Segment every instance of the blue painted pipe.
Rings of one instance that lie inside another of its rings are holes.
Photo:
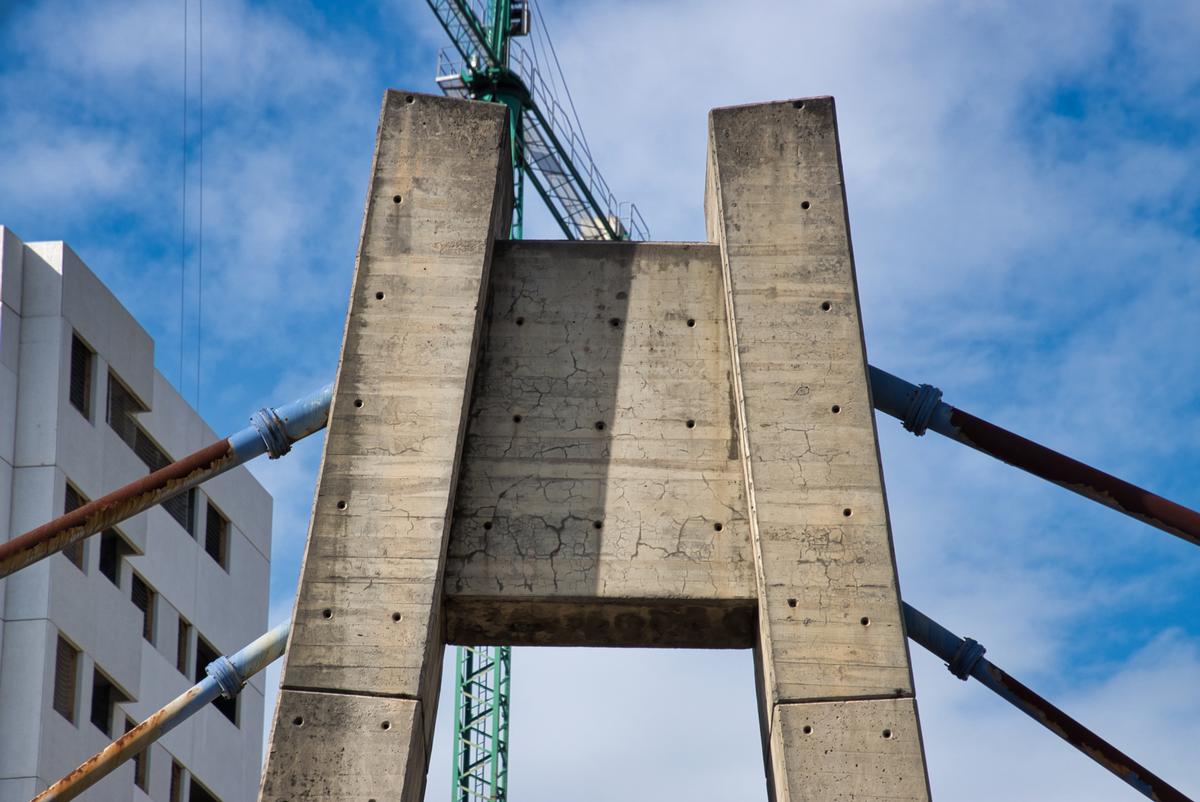
[[[275,459],[288,453],[292,443],[326,427],[334,389],[331,383],[318,391],[281,407],[260,410],[251,417],[251,425],[229,437],[211,444],[167,466],[0,545],[0,579],[52,554],[69,545],[129,518],[264,453]]]
[[[905,627],[909,638],[946,662],[948,670],[963,681],[972,677],[1083,753],[1149,799],[1167,802],[1191,802],[1185,795],[1073,718],[984,658],[985,648],[971,638],[961,638],[907,603],[902,603]]]
[[[148,746],[220,696],[232,699],[240,692],[248,680],[284,653],[290,624],[282,623],[230,657],[221,657],[206,666],[206,678],[172,701],[78,767],[35,798],[31,802],[63,802],[74,798],[112,772],[123,763],[145,750]]]

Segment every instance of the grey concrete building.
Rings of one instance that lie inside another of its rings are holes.
[[[0,581],[0,802],[24,802],[192,684],[215,655],[236,650],[267,629],[272,499],[244,468],[240,468]],[[26,243],[0,226],[0,538],[7,540],[217,439],[154,366],[154,343],[147,333],[69,247],[61,242]],[[254,796],[260,775],[264,698],[262,676],[253,679],[238,699],[207,708],[83,795],[91,801],[232,802]]]

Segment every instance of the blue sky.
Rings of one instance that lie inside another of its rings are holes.
[[[614,192],[639,204],[656,239],[701,239],[706,115],[713,106],[818,94],[836,96],[868,348],[872,362],[904,377],[941,386],[950,402],[1193,507],[1200,506],[1200,358],[1200,69],[1200,7],[1186,2],[886,2],[842,4],[652,1],[541,4],[597,161]],[[445,38],[423,1],[360,4],[210,0],[204,6],[203,319],[198,392],[202,412],[218,431],[238,429],[253,408],[290,399],[329,380],[335,368],[381,94],[387,86],[432,92],[435,55]],[[1200,737],[1200,555],[1195,548],[931,435],[917,441],[885,418],[879,428],[903,594],[925,612],[988,646],[991,657],[1189,793],[1200,796],[1195,744]],[[191,141],[183,142],[183,1],[0,3],[0,221],[26,240],[66,239],[156,337],[159,369],[195,399],[199,217],[197,2],[192,0]],[[677,796],[700,800],[765,799],[747,654],[519,650],[515,659],[512,799]],[[978,687],[953,680],[935,660],[913,652],[932,786],[938,799],[1122,800],[1137,796]],[[290,612],[320,448],[315,442],[254,471],[276,496],[273,617]],[[449,772],[444,744],[431,770],[429,799],[445,799]],[[557,236],[546,215],[532,212],[528,235]],[[181,246],[183,173],[188,179],[186,242]]]

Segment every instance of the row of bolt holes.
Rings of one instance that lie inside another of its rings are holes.
[[[884,739],[893,739],[893,733],[891,729],[885,729],[882,730],[881,735]],[[804,725],[802,728],[802,732],[807,735],[813,733],[813,727],[810,725]]]
[[[301,716],[297,716],[293,718],[293,724],[298,727],[304,726],[304,718]],[[391,723],[389,720],[385,720],[380,723],[380,728],[385,731],[391,729]]]

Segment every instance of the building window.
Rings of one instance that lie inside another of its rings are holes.
[[[205,537],[205,550],[222,568],[228,571],[228,534],[229,524],[227,519],[209,502],[207,506]]]
[[[84,554],[84,541],[80,539],[63,548],[61,553],[80,570],[84,570],[85,561]],[[64,514],[71,512],[87,503],[86,498],[68,482],[65,487],[65,493],[63,509]]]
[[[212,793],[197,782],[194,776],[191,776],[189,784],[189,802],[220,802],[219,798]]]
[[[53,708],[71,723],[76,723],[75,711],[79,651],[59,634],[57,642],[54,683]]]
[[[137,421],[136,416],[146,411],[146,407],[126,388],[110,370],[108,380],[107,422],[119,438],[128,445],[152,473],[171,464],[172,460],[168,454],[156,444]],[[162,507],[190,534],[194,536],[195,500],[194,490],[190,490],[162,503]]]
[[[112,725],[117,704],[129,701],[128,697],[108,678],[98,669],[94,669],[92,692],[91,714],[90,719],[93,725],[107,736],[112,737]]]
[[[92,378],[94,351],[75,333],[72,338],[72,343],[70,359],[70,375],[69,398],[72,405],[87,419],[91,419]]]
[[[172,760],[170,777],[169,796],[169,802],[183,802],[182,796],[184,776],[184,768],[178,761]]]
[[[114,529],[108,529],[101,532],[100,547],[99,570],[115,585],[120,587],[120,563],[122,558],[133,553],[133,549],[120,533]]]
[[[202,637],[198,635],[197,639],[194,681],[198,683],[206,677],[205,667],[219,657],[220,653]],[[228,700],[223,696],[219,696],[211,703],[237,727],[237,706],[238,696]]]
[[[148,795],[148,768],[149,756],[147,747],[138,752],[132,759],[134,767],[134,781],[135,785]],[[137,723],[126,716],[124,733],[128,733],[137,726]]]
[[[186,676],[188,672],[189,664],[188,656],[191,633],[191,626],[181,615],[178,620],[177,640],[176,666],[178,671]]]
[[[194,535],[195,527],[194,522],[195,518],[196,496],[195,489],[190,489],[165,501],[161,505],[190,535]]]
[[[143,620],[142,633],[145,640],[152,644],[154,643],[155,602],[157,593],[139,576],[134,573],[131,584],[131,599],[135,606],[141,611]]]

